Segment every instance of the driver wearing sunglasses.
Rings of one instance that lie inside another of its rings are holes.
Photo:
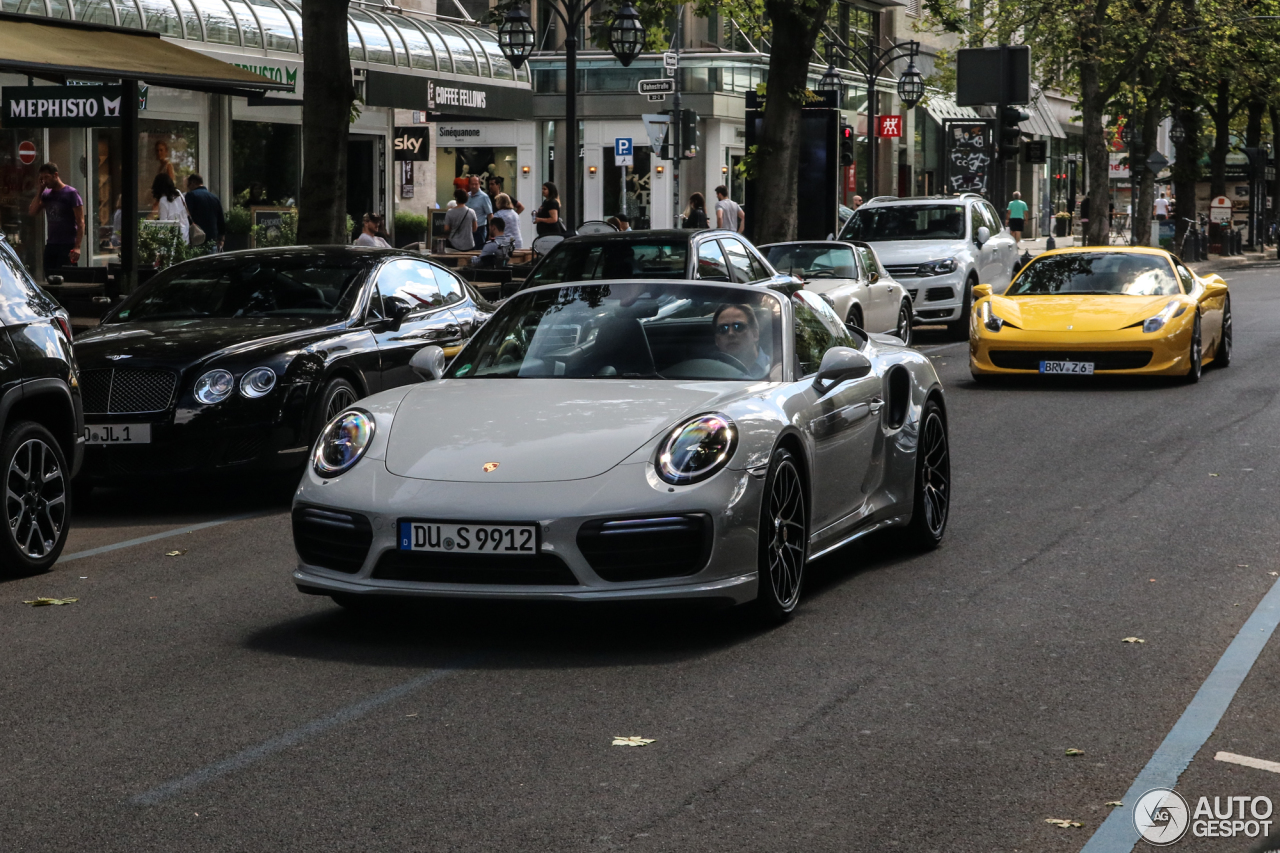
[[[759,346],[760,333],[757,318],[749,306],[731,303],[719,306],[713,318],[716,349],[738,362],[746,374],[753,378],[761,378],[767,375],[771,366],[771,359]]]

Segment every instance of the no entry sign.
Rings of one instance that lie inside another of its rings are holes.
[[[22,141],[18,147],[18,157],[22,164],[29,165],[35,161],[37,156],[37,149],[33,142],[29,141]]]

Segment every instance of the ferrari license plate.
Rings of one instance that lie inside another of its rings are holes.
[[[133,424],[86,425],[83,430],[86,445],[110,445],[147,444],[151,443],[151,425],[146,423]]]
[[[1094,363],[1088,362],[1060,361],[1040,361],[1040,374],[1057,374],[1090,375],[1094,374]]]
[[[472,523],[454,523],[401,520],[399,524],[399,550],[499,554],[511,556],[529,556],[539,553],[538,525],[515,525]]]

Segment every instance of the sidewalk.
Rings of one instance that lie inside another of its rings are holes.
[[[1263,252],[1246,252],[1242,255],[1232,256],[1211,255],[1208,260],[1186,264],[1188,268],[1200,275],[1246,266],[1256,263],[1277,261],[1276,249],[1273,247]],[[1025,238],[1019,244],[1019,256],[1028,251],[1033,257],[1046,251],[1047,236],[1034,239]],[[1055,238],[1056,248],[1066,248],[1077,244],[1078,238],[1069,237]],[[1111,245],[1125,245],[1117,240]]]

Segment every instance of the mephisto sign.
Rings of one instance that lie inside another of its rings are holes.
[[[115,85],[70,85],[65,86],[4,87],[0,95],[0,116],[5,127],[17,128],[68,127],[115,127],[120,125],[122,87]]]

